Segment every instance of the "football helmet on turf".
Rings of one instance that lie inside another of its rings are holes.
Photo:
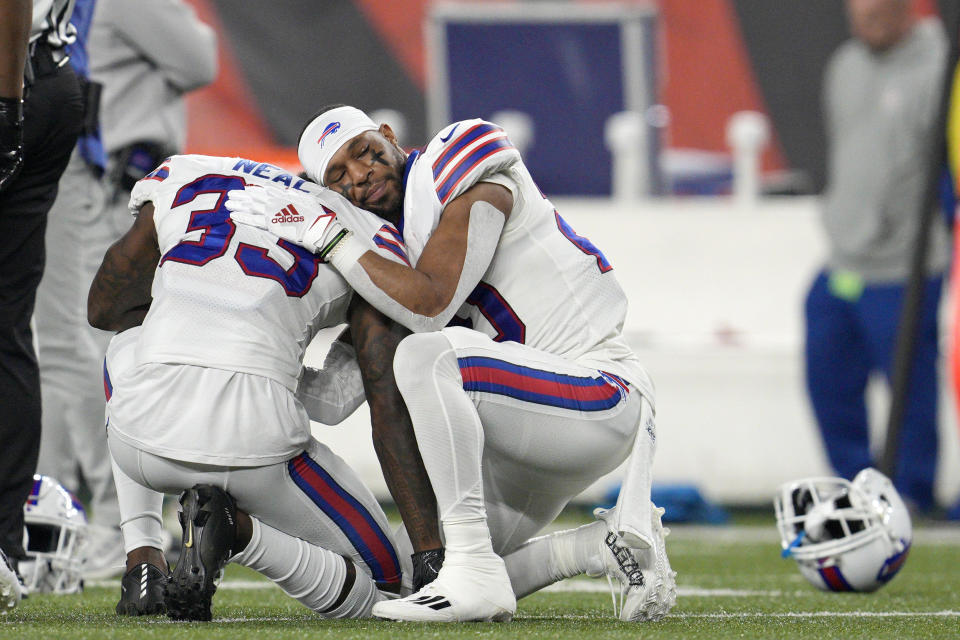
[[[24,506],[24,517],[25,523],[23,545],[28,558],[20,562],[19,569],[29,592],[38,592],[64,594],[80,592],[83,586],[81,573],[82,555],[87,525],[85,510],[76,497],[53,478],[41,475],[34,475],[33,487]]]
[[[912,541],[911,520],[906,506],[888,478],[875,469],[869,468],[859,472],[852,482],[839,478],[810,478],[781,485],[774,503],[784,557],[793,557],[807,580],[820,589],[831,591],[875,591],[892,579],[904,564]]]

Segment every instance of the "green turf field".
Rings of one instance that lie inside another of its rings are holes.
[[[232,640],[283,638],[352,638],[400,640],[434,637],[505,638],[807,638],[821,640],[828,638],[960,639],[960,526],[917,528],[914,545],[903,571],[888,585],[876,594],[833,594],[819,592],[805,582],[791,560],[782,560],[772,522],[768,525],[727,527],[677,527],[667,540],[670,559],[678,575],[679,600],[671,615],[659,623],[629,624],[613,619],[611,599],[604,580],[576,579],[521,601],[513,623],[448,625],[355,621],[325,621],[315,616],[249,570],[231,566],[214,600],[213,623],[173,623],[163,617],[120,619],[112,612],[119,593],[119,581],[97,583],[78,596],[32,596],[10,615],[0,618],[0,639],[99,638],[171,639],[182,638],[220,638]]]

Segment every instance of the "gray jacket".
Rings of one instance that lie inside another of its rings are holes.
[[[179,0],[98,0],[90,33],[89,52],[92,79],[103,84],[100,112],[102,135],[106,152],[111,153],[134,142],[145,141],[160,143],[178,151],[182,150],[186,139],[186,111],[183,97],[186,92],[212,83],[217,73],[216,36],[211,28],[199,20],[190,6]]]
[[[858,40],[850,40],[836,51],[827,68],[824,91],[824,107],[828,146],[828,182],[822,214],[830,251],[828,268],[855,271],[867,282],[899,282],[907,277],[930,161],[931,137],[938,106],[946,54],[946,38],[939,20],[927,20],[917,24],[906,38],[888,51],[876,54]],[[931,241],[928,268],[931,275],[942,272],[947,262],[948,235],[941,215],[936,215]]]

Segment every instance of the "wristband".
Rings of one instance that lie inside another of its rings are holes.
[[[338,271],[342,272],[359,261],[360,257],[371,248],[363,242],[359,241],[351,232],[326,253],[326,261],[333,265]]]
[[[322,261],[326,262],[336,251],[341,243],[349,237],[351,233],[348,229],[340,228],[328,242],[318,251],[318,255]]]

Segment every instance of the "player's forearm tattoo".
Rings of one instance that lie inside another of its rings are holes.
[[[436,500],[422,461],[408,412],[395,382],[393,371],[393,358],[397,345],[410,331],[388,319],[365,303],[361,303],[351,316],[351,331],[358,358],[371,416],[374,447],[377,454],[389,489],[402,517],[415,551],[419,551],[441,547]]]

